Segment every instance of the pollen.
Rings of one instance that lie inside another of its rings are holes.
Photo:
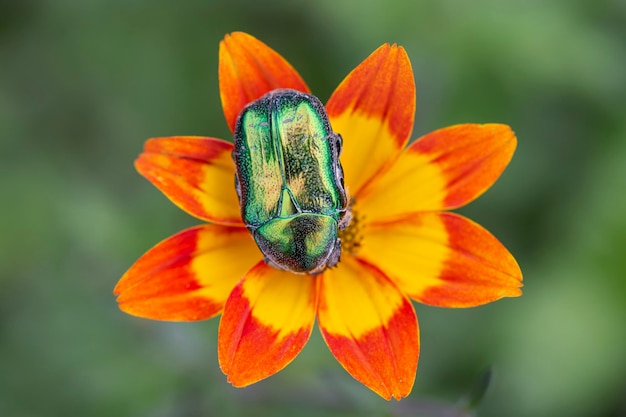
[[[363,237],[362,231],[363,219],[355,209],[353,204],[350,209],[351,213],[351,219],[346,227],[338,232],[338,236],[340,240],[342,252],[351,254],[352,255],[356,255],[361,245]]]

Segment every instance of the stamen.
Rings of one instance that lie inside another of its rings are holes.
[[[337,233],[340,240],[342,253],[348,253],[355,256],[360,247],[363,236],[362,235],[362,219],[357,212],[354,203],[350,206],[351,214],[351,218],[349,224],[342,230]]]

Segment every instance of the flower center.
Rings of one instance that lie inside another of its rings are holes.
[[[352,255],[356,255],[360,247],[363,236],[362,233],[362,220],[363,220],[355,209],[355,205],[353,203],[350,208],[351,212],[351,218],[346,228],[338,232],[338,236],[341,242],[341,248],[342,252],[350,253]]]

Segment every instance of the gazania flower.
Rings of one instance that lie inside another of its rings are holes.
[[[234,182],[233,143],[209,137],[171,137],[148,139],[135,168],[181,209],[208,223],[187,229],[155,245],[128,270],[114,289],[120,308],[131,315],[160,320],[195,321],[221,315],[218,338],[219,364],[233,386],[246,386],[278,372],[294,359],[309,339],[315,319],[332,354],[351,375],[384,398],[402,398],[411,392],[419,355],[419,329],[411,299],[429,305],[445,307],[470,307],[521,294],[521,272],[514,258],[494,236],[471,220],[448,211],[473,201],[495,182],[512,157],[517,141],[509,126],[497,124],[460,124],[426,134],[407,147],[414,121],[415,87],[410,62],[403,47],[385,44],[373,52],[342,81],[325,105],[332,129],[344,138],[341,159],[352,218],[346,228],[340,231],[341,253],[339,263],[314,274],[297,274],[268,265],[243,221]],[[232,33],[221,42],[219,54],[219,82],[224,114],[232,132],[244,107],[272,90],[286,88],[309,93],[307,85],[283,57],[255,38],[243,33]]]

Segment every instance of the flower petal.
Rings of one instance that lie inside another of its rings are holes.
[[[248,272],[244,278],[235,288],[228,299],[220,323],[218,338],[218,357],[222,370],[228,377],[229,382],[238,387],[246,386],[272,375],[287,366],[297,355],[308,341],[314,321],[316,305],[316,294],[313,277],[308,275],[297,275],[267,266],[264,262],[260,262]]]
[[[412,131],[415,111],[415,85],[411,65],[405,50],[401,47],[385,44],[378,48],[346,77],[332,95],[327,104],[327,111],[334,131],[342,135],[344,144],[341,159],[347,187],[352,195],[356,196],[364,185],[385,165],[394,160],[406,144]]]
[[[415,377],[419,353],[419,331],[416,316],[412,305],[393,283],[376,268],[368,263],[345,257],[336,268],[326,271],[321,279],[318,316],[321,332],[332,353],[346,370],[355,378],[384,398],[389,400],[392,396],[399,400],[410,393]]]
[[[462,124],[441,129],[424,136],[411,145],[398,159],[390,169],[380,174],[360,195],[359,205],[365,214],[372,222],[418,211],[450,209],[462,206],[475,199],[485,191],[496,181],[511,159],[516,146],[516,138],[509,126],[498,124]]]
[[[371,224],[363,232],[363,241],[357,256],[376,265],[396,283],[401,290],[417,301],[430,305],[446,307],[468,307],[480,305],[505,297],[521,296],[522,274],[514,258],[500,242],[484,228],[466,218],[453,213],[416,213],[393,222]]]
[[[220,313],[229,294],[248,269],[262,257],[247,229],[214,225],[204,225],[185,230],[159,243],[140,258],[121,278],[114,290],[120,309],[129,314],[152,319],[178,321],[192,321],[210,318]]]
[[[233,147],[231,143],[219,139],[200,137],[165,137],[149,139],[144,146],[144,151],[135,162],[136,169],[159,189],[174,203],[188,213],[200,219],[219,224],[243,226],[237,197],[234,184],[235,170],[231,155]]]
[[[252,36],[242,32],[235,32],[226,36],[220,44],[219,53],[219,73],[220,94],[225,117],[229,127],[234,132],[235,123],[238,115],[245,105],[259,98],[268,92],[278,88],[289,88],[308,93],[309,89],[298,73],[282,56],[265,44]]]

